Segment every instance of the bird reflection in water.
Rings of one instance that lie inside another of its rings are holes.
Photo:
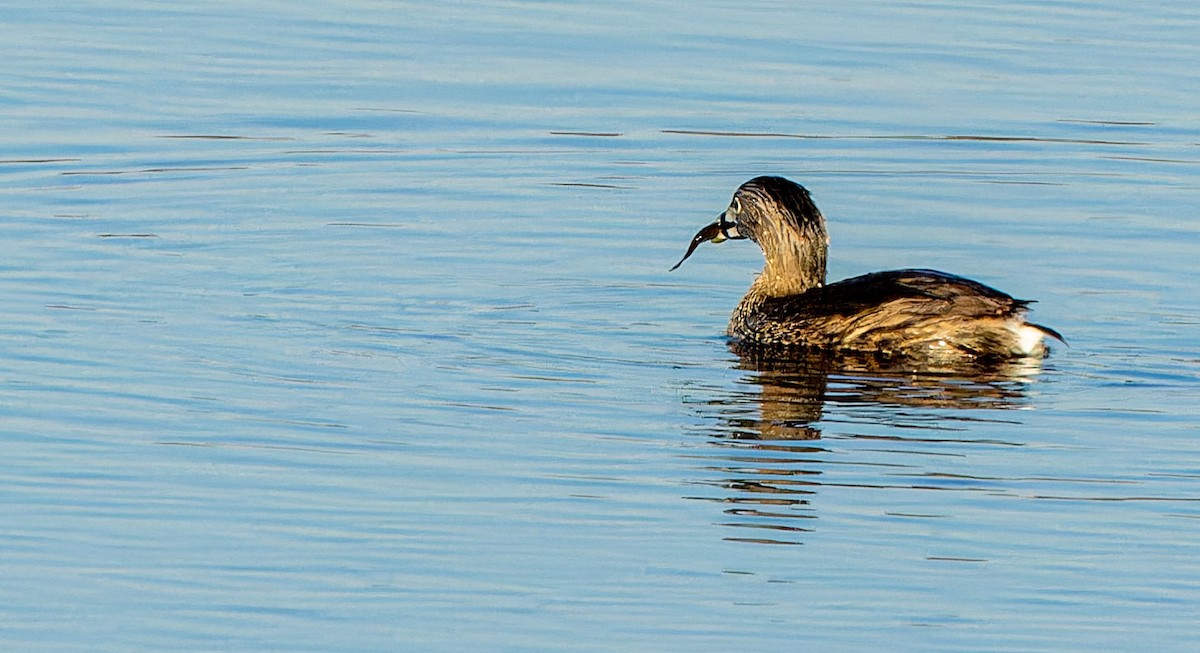
[[[717,496],[690,497],[726,504],[724,526],[746,529],[744,534],[729,536],[726,540],[778,544],[802,544],[805,533],[815,530],[817,514],[812,501],[823,488],[839,486],[891,488],[916,486],[896,486],[894,472],[910,465],[877,460],[829,460],[836,451],[821,439],[822,418],[826,411],[836,412],[835,421],[893,426],[882,435],[858,435],[839,433],[839,437],[891,440],[920,452],[922,447],[1015,444],[988,440],[974,440],[962,435],[961,423],[972,421],[998,421],[994,414],[972,418],[967,412],[982,409],[1003,410],[1023,407],[1031,376],[1041,370],[1040,360],[1015,360],[987,366],[961,366],[914,371],[884,367],[869,358],[830,357],[825,354],[771,351],[734,344],[730,347],[738,357],[736,366],[746,372],[739,391],[694,402],[699,412],[713,422],[704,429],[709,443],[720,450],[716,455],[705,454],[705,470],[716,474],[698,482],[721,490]],[[851,482],[831,483],[821,479],[834,466],[852,465],[867,471]]]

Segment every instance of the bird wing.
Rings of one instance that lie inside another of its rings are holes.
[[[753,329],[781,335],[787,340],[838,346],[853,342],[868,343],[878,340],[879,346],[891,346],[895,336],[903,332],[906,339],[926,333],[933,339],[951,323],[990,318],[1004,319],[1022,313],[1030,302],[1015,299],[1005,293],[975,281],[933,270],[905,269],[872,273],[840,281],[796,295],[766,299],[754,321]]]

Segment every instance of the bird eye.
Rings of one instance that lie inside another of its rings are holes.
[[[735,197],[732,202],[729,208],[729,212],[736,214],[741,212],[741,203],[739,198]]]

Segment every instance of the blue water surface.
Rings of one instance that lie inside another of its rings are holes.
[[[8,5],[0,22],[0,306],[0,644],[7,651],[710,651],[781,649],[929,651],[1193,650],[1200,593],[1200,304],[1195,290],[1200,124],[1195,110],[1200,14],[1179,3],[568,3],[78,3]],[[758,174],[782,174],[807,185],[831,222],[831,279],[897,266],[948,269],[1035,301],[1033,317],[1067,336],[1040,369],[989,377],[871,374],[752,364],[730,352],[722,334],[729,313],[762,262],[750,243],[706,244],[678,271],[667,273],[695,232],[723,209],[738,184]]]

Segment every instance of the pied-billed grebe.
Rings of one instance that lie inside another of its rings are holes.
[[[1056,331],[1024,320],[1028,301],[1018,300],[1002,292],[972,280],[933,270],[911,269],[877,272],[825,285],[828,238],[824,218],[802,186],[781,177],[765,176],[746,181],[735,193],[730,205],[715,221],[698,232],[677,268],[702,242],[749,238],[760,246],[765,256],[765,267],[734,311],[727,332],[744,345],[806,349],[941,362],[976,362],[1046,355],[1045,336],[1063,339]]]

